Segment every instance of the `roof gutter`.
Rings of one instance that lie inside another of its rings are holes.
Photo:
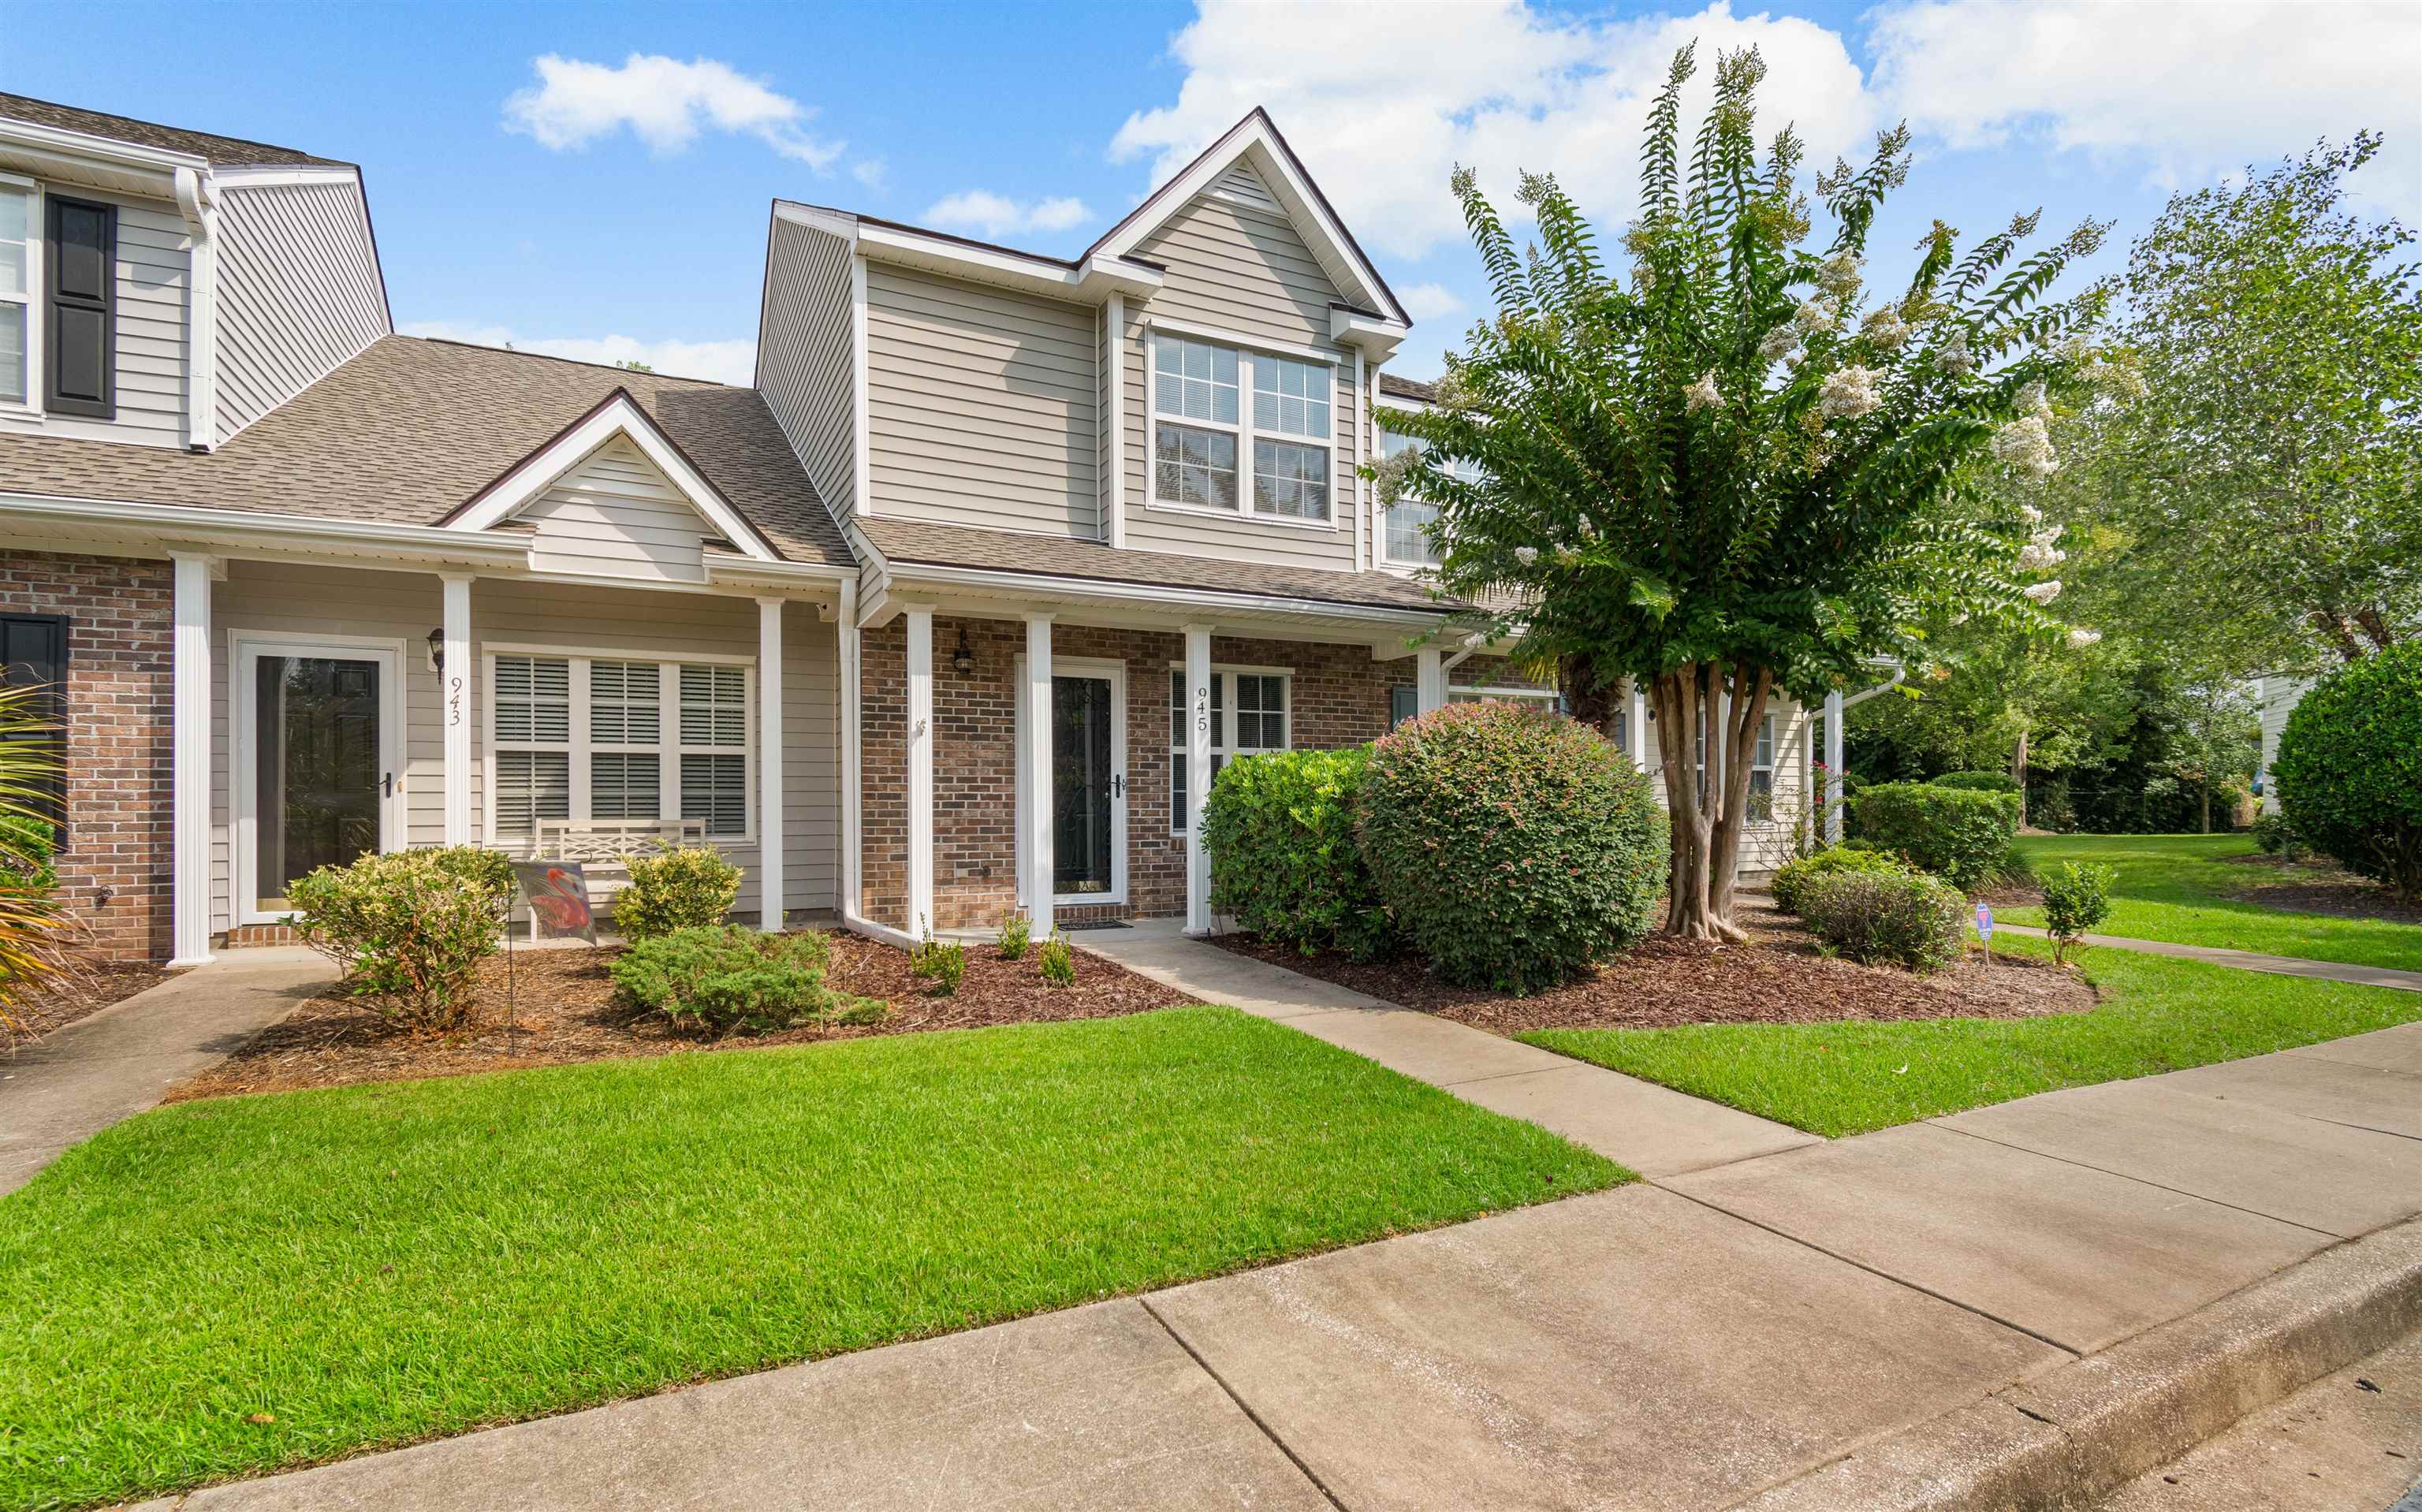
[[[1906,680],[1907,669],[1905,665],[1895,663],[1892,668],[1892,674],[1888,681],[1875,685],[1856,694],[1844,697],[1839,707],[1846,711],[1878,695],[1898,686]]]
[[[909,581],[1021,593],[1040,593],[1077,599],[1206,609],[1242,609],[1255,612],[1313,615],[1361,620],[1379,625],[1427,629],[1456,610],[1443,606],[1432,611],[1287,596],[1184,588],[1164,585],[922,563],[895,557],[887,560],[892,589]]]
[[[165,538],[206,545],[351,546],[400,552],[472,564],[518,567],[527,563],[527,545],[518,541],[487,542],[442,528],[334,520],[314,516],[0,492],[0,520],[71,526],[111,526],[149,529]]]

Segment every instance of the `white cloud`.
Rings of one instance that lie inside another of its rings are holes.
[[[754,136],[777,151],[824,172],[842,155],[844,143],[811,136],[804,128],[815,111],[716,60],[700,58],[686,63],[663,55],[633,53],[617,68],[546,54],[534,61],[540,83],[511,95],[504,105],[507,127],[529,134],[550,150],[576,149],[626,126],[658,155],[677,155],[692,144],[702,128]]]
[[[1876,90],[1891,110],[1956,149],[2030,141],[2141,164],[2158,185],[2207,181],[2248,164],[2298,153],[2321,135],[2343,140],[2366,127],[2388,132],[2383,158],[2352,181],[2356,190],[2410,213],[2422,201],[2422,116],[2414,103],[2422,43],[2422,10],[2405,0],[2386,4],[2162,0],[2117,6],[2088,0],[1915,0],[1877,11],[1872,38]]]
[[[1070,197],[1053,197],[1023,203],[985,190],[970,190],[949,196],[929,206],[920,218],[924,223],[938,228],[978,231],[990,239],[1023,231],[1055,232],[1068,229],[1093,219],[1093,212],[1079,199]]]
[[[704,379],[743,386],[754,383],[755,343],[752,339],[646,341],[621,335],[589,338],[529,338],[501,325],[436,321],[406,323],[400,329],[406,336],[441,339],[603,364],[642,363],[659,374]]]
[[[888,164],[882,158],[871,158],[857,161],[852,165],[850,171],[853,178],[863,186],[879,193],[887,186],[889,171]]]
[[[1416,25],[1373,26],[1367,7],[1319,0],[1277,7],[1254,0],[1202,0],[1199,18],[1175,37],[1171,51],[1187,71],[1174,103],[1131,116],[1111,143],[1114,162],[1150,157],[1156,181],[1166,178],[1256,104],[1264,104],[1363,243],[1388,257],[1417,258],[1467,234],[1446,182],[1455,163],[1472,165],[1502,213],[1519,214],[1513,194],[1518,169],[1550,170],[1602,224],[1621,225],[1636,200],[1638,145],[1648,104],[1677,48],[1697,39],[1701,70],[1685,95],[1693,118],[1710,97],[1717,53],[1757,44],[1770,69],[1761,98],[1761,135],[1794,121],[1816,162],[1864,154],[1879,118],[1840,36],[1812,22],[1763,13],[1739,18],[1723,0],[1688,17],[1571,19],[1534,11],[1518,0],[1423,8]]]
[[[1468,307],[1462,299],[1438,282],[1425,282],[1399,290],[1399,302],[1415,321],[1440,320],[1464,312]]]

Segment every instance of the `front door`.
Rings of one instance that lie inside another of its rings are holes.
[[[283,917],[289,884],[321,866],[345,864],[398,843],[398,653],[382,647],[243,642],[234,660],[239,748],[236,882],[245,922]]]
[[[1120,905],[1126,901],[1126,798],[1124,667],[1116,661],[1054,657],[1049,716],[1051,735],[1050,791],[1046,799],[1052,841],[1052,892],[1056,906]],[[1030,799],[1021,770],[1016,798],[1022,811]],[[1019,875],[1025,877],[1022,822]],[[1021,699],[1017,725],[1023,732],[1026,712]]]

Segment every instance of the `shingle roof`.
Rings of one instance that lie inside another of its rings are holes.
[[[1256,595],[1278,596],[1352,606],[1450,613],[1463,606],[1436,596],[1423,584],[1387,573],[1324,571],[1114,547],[1100,543],[877,517],[859,520],[859,527],[879,552],[896,563],[916,563]]]
[[[0,488],[28,493],[413,525],[434,525],[614,392],[623,388],[787,560],[847,564],[848,550],[762,397],[755,390],[440,340],[389,335],[210,453],[47,436],[0,436]]]
[[[13,94],[0,93],[0,117],[43,126],[199,156],[213,165],[354,166],[340,161],[309,155],[294,150],[134,119]]]
[[[1403,378],[1382,370],[1378,375],[1377,388],[1381,394],[1411,399],[1433,403],[1436,400],[1435,384]]]

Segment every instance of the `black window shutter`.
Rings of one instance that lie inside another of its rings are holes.
[[[57,825],[64,826],[69,620],[61,616],[0,614],[0,687],[34,686],[48,690],[36,698],[37,715],[53,728],[32,738],[50,752],[55,769],[41,784],[48,792],[47,801],[31,805]]]
[[[116,283],[114,276],[117,207],[53,196],[47,197],[48,284],[44,372],[45,408],[54,413],[114,419],[115,401],[114,339]]]

